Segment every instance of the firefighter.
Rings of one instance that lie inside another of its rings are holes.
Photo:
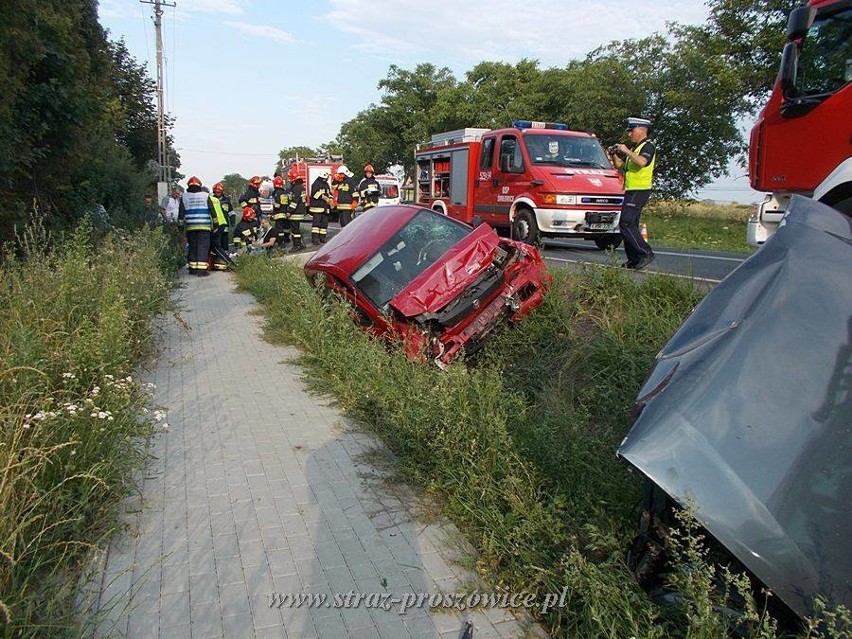
[[[328,181],[330,171],[322,170],[311,186],[310,191],[309,212],[313,218],[311,234],[313,245],[325,243],[327,236],[328,221],[330,208],[333,203],[330,185]]]
[[[345,227],[352,220],[352,212],[357,204],[358,196],[357,186],[353,178],[353,175],[345,165],[340,165],[332,183],[332,188],[336,193],[336,207],[341,228]]]
[[[259,218],[263,216],[261,205],[261,196],[259,190],[262,183],[262,178],[255,175],[250,179],[246,191],[239,197],[239,206],[242,208],[249,206],[254,209],[255,213],[253,220],[253,230],[257,235],[259,227]]]
[[[273,184],[274,190],[272,195],[273,199],[273,207],[272,218],[279,237],[279,246],[287,244],[290,240],[289,236],[290,232],[289,227],[289,223],[287,218],[290,193],[289,189],[285,188],[284,180],[282,176],[276,175],[273,180]]]
[[[188,266],[190,275],[205,276],[209,275],[207,270],[211,239],[211,231],[217,229],[218,225],[215,207],[209,194],[203,190],[201,180],[195,176],[189,177],[187,191],[182,195],[179,206],[179,220],[184,226],[186,232],[188,247]]]
[[[224,186],[220,181],[214,184],[212,191],[214,195],[219,201],[225,215],[228,220],[228,228],[233,229],[236,224],[236,212],[234,209],[231,199],[224,191]]]
[[[379,198],[381,194],[381,188],[374,175],[374,170],[372,164],[367,164],[364,168],[364,176],[359,183],[357,188],[359,195],[361,207],[365,212],[378,205]]]
[[[234,244],[237,251],[244,247],[247,253],[251,252],[251,247],[255,237],[255,230],[256,214],[255,209],[248,205],[243,207],[241,220],[236,226],[234,232]]]
[[[212,198],[217,215],[218,227],[213,233],[211,239],[212,247],[215,254],[214,270],[221,271],[227,270],[228,265],[223,257],[229,253],[229,230],[231,227],[231,220],[233,216],[232,205],[229,197],[225,195],[223,185],[218,181],[213,187],[213,193]]]
[[[291,166],[288,172],[288,180],[290,183],[290,198],[288,206],[288,218],[290,221],[290,230],[293,242],[292,251],[297,251],[305,248],[302,241],[301,230],[301,225],[305,218],[305,201],[304,178],[299,173],[296,166]]]

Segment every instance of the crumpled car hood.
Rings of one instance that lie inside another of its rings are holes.
[[[711,292],[664,347],[636,402],[642,410],[617,452],[684,507],[693,503],[703,526],[799,616],[809,615],[814,594],[851,607],[852,535],[850,431],[852,416],[852,219],[809,199],[794,196],[785,223],[770,240]]]
[[[425,313],[434,313],[443,308],[464,290],[492,261],[495,250],[499,243],[499,238],[494,230],[486,224],[482,224],[449,250],[434,263],[412,280],[406,287],[390,300],[389,305],[406,317],[412,317]]]

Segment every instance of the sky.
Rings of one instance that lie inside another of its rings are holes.
[[[176,7],[163,7],[163,40],[166,111],[176,120],[171,132],[181,158],[181,172],[211,184],[229,173],[269,175],[273,170],[280,148],[298,146],[317,147],[336,138],[342,124],[381,99],[378,82],[386,77],[391,63],[411,71],[421,62],[449,68],[459,80],[481,60],[515,63],[523,58],[539,59],[541,68],[560,67],[613,40],[631,39],[665,30],[666,23],[701,24],[708,15],[702,0],[682,0],[666,3],[655,0],[497,0],[233,0],[176,0]],[[99,0],[99,19],[113,41],[123,37],[131,54],[157,78],[153,6],[136,0]],[[732,176],[718,181],[697,193],[696,197],[724,201],[757,202],[763,195],[750,189],[744,169],[732,168]]]

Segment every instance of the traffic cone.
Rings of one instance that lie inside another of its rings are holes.
[[[644,222],[641,227],[640,234],[643,239],[647,242],[649,238],[648,230],[647,226]]]

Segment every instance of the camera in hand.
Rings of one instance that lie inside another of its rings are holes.
[[[612,145],[607,148],[607,152],[611,155],[613,155],[619,152],[618,146],[619,145],[616,144]]]

